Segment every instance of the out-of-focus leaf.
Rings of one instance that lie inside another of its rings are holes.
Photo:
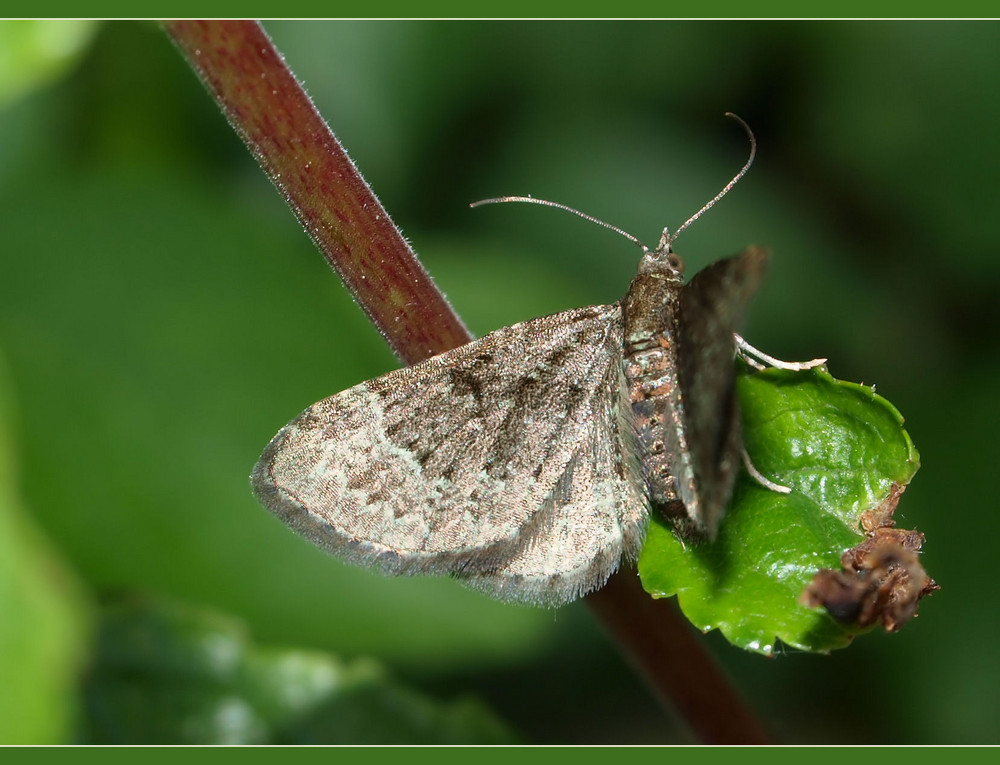
[[[85,740],[92,744],[240,744],[265,743],[370,744],[479,744],[512,742],[514,737],[490,711],[475,701],[438,702],[399,684],[373,661],[344,662],[320,652],[253,646],[242,623],[215,613],[170,603],[127,600],[109,605],[104,611],[97,656],[85,686]]]
[[[219,194],[206,194],[181,177],[152,184],[111,171],[85,185],[70,171],[57,170],[0,195],[7,257],[0,257],[0,336],[8,345],[26,416],[24,486],[39,516],[84,577],[97,591],[127,582],[131,590],[161,592],[188,602],[205,602],[246,619],[260,639],[314,646],[349,655],[369,654],[453,668],[471,660],[500,661],[539,651],[557,626],[543,610],[498,604],[449,580],[427,577],[393,579],[343,564],[288,531],[254,499],[247,476],[265,444],[279,427],[310,403],[399,364],[298,229],[283,233],[266,215],[252,220]],[[314,334],[306,329],[318,317],[336,330]],[[212,245],[190,247],[190,232],[202,231]],[[240,273],[240,283],[226,282],[228,273]],[[101,245],[112,230],[114,246]]]
[[[741,374],[738,383],[744,420],[744,440],[751,459],[764,476],[793,490],[787,495],[768,490],[744,473],[737,486],[732,504],[715,543],[685,546],[672,532],[668,524],[654,519],[639,564],[644,587],[659,598],[677,594],[682,610],[695,625],[705,631],[717,628],[735,645],[769,655],[775,649],[775,638],[802,650],[825,651],[846,645],[859,630],[837,623],[824,612],[802,606],[798,598],[819,569],[839,569],[841,553],[863,540],[858,517],[887,499],[895,486],[905,486],[919,467],[919,457],[903,426],[900,412],[870,388],[836,380],[821,368],[803,372],[769,369],[763,372]]]
[[[15,487],[15,463],[11,423],[13,411],[5,368],[0,357],[0,744],[32,744],[65,743],[70,735],[75,710],[72,701],[87,634],[86,610],[81,588],[47,540],[25,512]]]
[[[0,109],[34,88],[42,86],[59,76],[73,64],[87,47],[97,27],[97,22],[85,20],[10,20],[0,22]]]

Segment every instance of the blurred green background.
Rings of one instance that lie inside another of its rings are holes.
[[[296,537],[257,505],[248,488],[248,472],[274,431],[310,403],[396,366],[395,360],[326,265],[165,35],[152,23],[6,22],[0,52],[0,742],[169,740],[520,741],[544,743],[672,743],[692,740],[658,705],[582,603],[551,611],[496,604],[448,580],[387,578],[343,565]],[[924,463],[898,508],[900,524],[927,532],[923,564],[943,587],[898,635],[869,634],[829,657],[786,652],[770,661],[732,648],[715,634],[704,638],[779,741],[791,743],[1000,743],[1000,612],[995,584],[1000,520],[993,497],[1000,366],[1000,27],[994,23],[883,22],[721,23],[282,22],[265,26],[371,185],[474,333],[566,308],[618,300],[635,271],[636,249],[612,234],[556,211],[514,206],[469,210],[468,202],[501,194],[532,194],[575,206],[655,243],[662,225],[676,226],[719,190],[746,158],[746,136],[721,113],[734,110],[754,128],[760,147],[756,166],[736,190],[678,241],[690,273],[753,242],[772,249],[771,270],[745,334],[755,345],[783,359],[826,357],[835,376],[876,386],[903,414]],[[361,686],[369,705],[343,702]],[[320,722],[301,724],[303,708]]]

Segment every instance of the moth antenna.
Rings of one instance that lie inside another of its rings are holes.
[[[563,204],[543,199],[526,196],[505,196],[481,200],[470,204],[472,208],[484,205],[511,202],[519,202],[536,204],[560,209],[574,214],[591,222],[616,232],[639,246],[645,252],[649,252],[649,248],[637,238],[624,230],[590,215]]]
[[[668,241],[668,244],[672,244],[680,234],[695,221],[703,215],[733,188],[747,172],[753,163],[756,152],[756,141],[753,132],[744,120],[732,112],[726,112],[725,116],[734,120],[740,124],[746,132],[750,142],[750,151],[748,159],[743,167],[719,193],[682,224],[671,236],[665,230],[664,234]]]
[[[750,151],[748,159],[742,168],[717,195],[690,217],[671,235],[666,227],[662,233],[657,252],[670,253],[672,244],[683,231],[703,215],[733,188],[748,171],[754,160],[756,152],[756,140],[752,131],[745,121],[733,112],[726,112],[725,116],[737,121],[746,132],[750,142]],[[639,246],[645,254],[650,252],[649,248],[635,236],[615,226],[576,209],[563,204],[529,196],[504,196],[476,201],[469,205],[473,208],[484,205],[511,202],[519,202],[536,204],[564,210],[617,233]]]

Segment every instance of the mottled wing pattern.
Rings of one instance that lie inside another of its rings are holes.
[[[733,333],[739,330],[748,304],[760,285],[768,257],[760,248],[751,248],[737,256],[716,262],[696,274],[681,293],[678,322],[678,380],[683,399],[683,429],[689,446],[693,483],[690,476],[676,475],[678,492],[689,510],[695,508],[701,525],[713,538],[729,499],[740,462],[741,436],[739,411],[735,388]]]
[[[258,496],[269,509],[316,543],[353,562],[376,565],[391,573],[450,573],[474,579],[483,590],[489,580],[506,580],[504,598],[555,603],[572,598],[546,596],[549,568],[527,571],[520,562],[528,544],[551,551],[553,561],[564,553],[580,559],[597,554],[597,544],[585,535],[633,537],[634,518],[647,512],[632,491],[608,501],[624,480],[617,412],[608,410],[608,385],[620,386],[621,310],[615,305],[582,308],[506,327],[452,351],[357,386],[313,405],[279,432],[265,450],[251,478]],[[592,529],[570,529],[565,515],[587,509]]]
[[[622,561],[635,562],[644,540],[649,511],[633,423],[628,410],[627,386],[619,363],[610,367],[601,406],[595,410],[580,442],[548,500],[521,531],[515,546],[483,573],[466,570],[462,575],[468,585],[501,599],[554,606],[569,602],[603,586]]]

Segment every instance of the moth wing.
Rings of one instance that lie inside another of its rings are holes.
[[[504,600],[551,606],[565,604],[603,586],[623,561],[636,561],[643,542],[650,510],[637,454],[635,431],[628,413],[627,387],[619,365],[613,365],[608,382],[610,395],[603,400],[608,404],[595,412],[581,441],[549,498],[521,531],[516,546],[481,566],[469,567],[458,574],[468,586]]]
[[[314,404],[282,429],[266,448],[251,478],[261,503],[315,543],[351,561],[376,565],[390,573],[453,573],[486,560],[501,560],[517,543],[520,532],[548,501],[583,443],[594,437],[592,421],[607,394],[601,386],[621,360],[621,315],[618,305],[582,308],[502,328],[464,346],[352,388]]]
[[[678,380],[683,399],[684,425],[691,455],[687,474],[676,474],[678,492],[697,522],[713,537],[730,497],[740,463],[741,436],[739,411],[735,388],[733,333],[738,331],[749,303],[761,283],[767,259],[766,252],[758,248],[750,248],[739,255],[716,262],[697,273],[681,292],[678,323]]]

